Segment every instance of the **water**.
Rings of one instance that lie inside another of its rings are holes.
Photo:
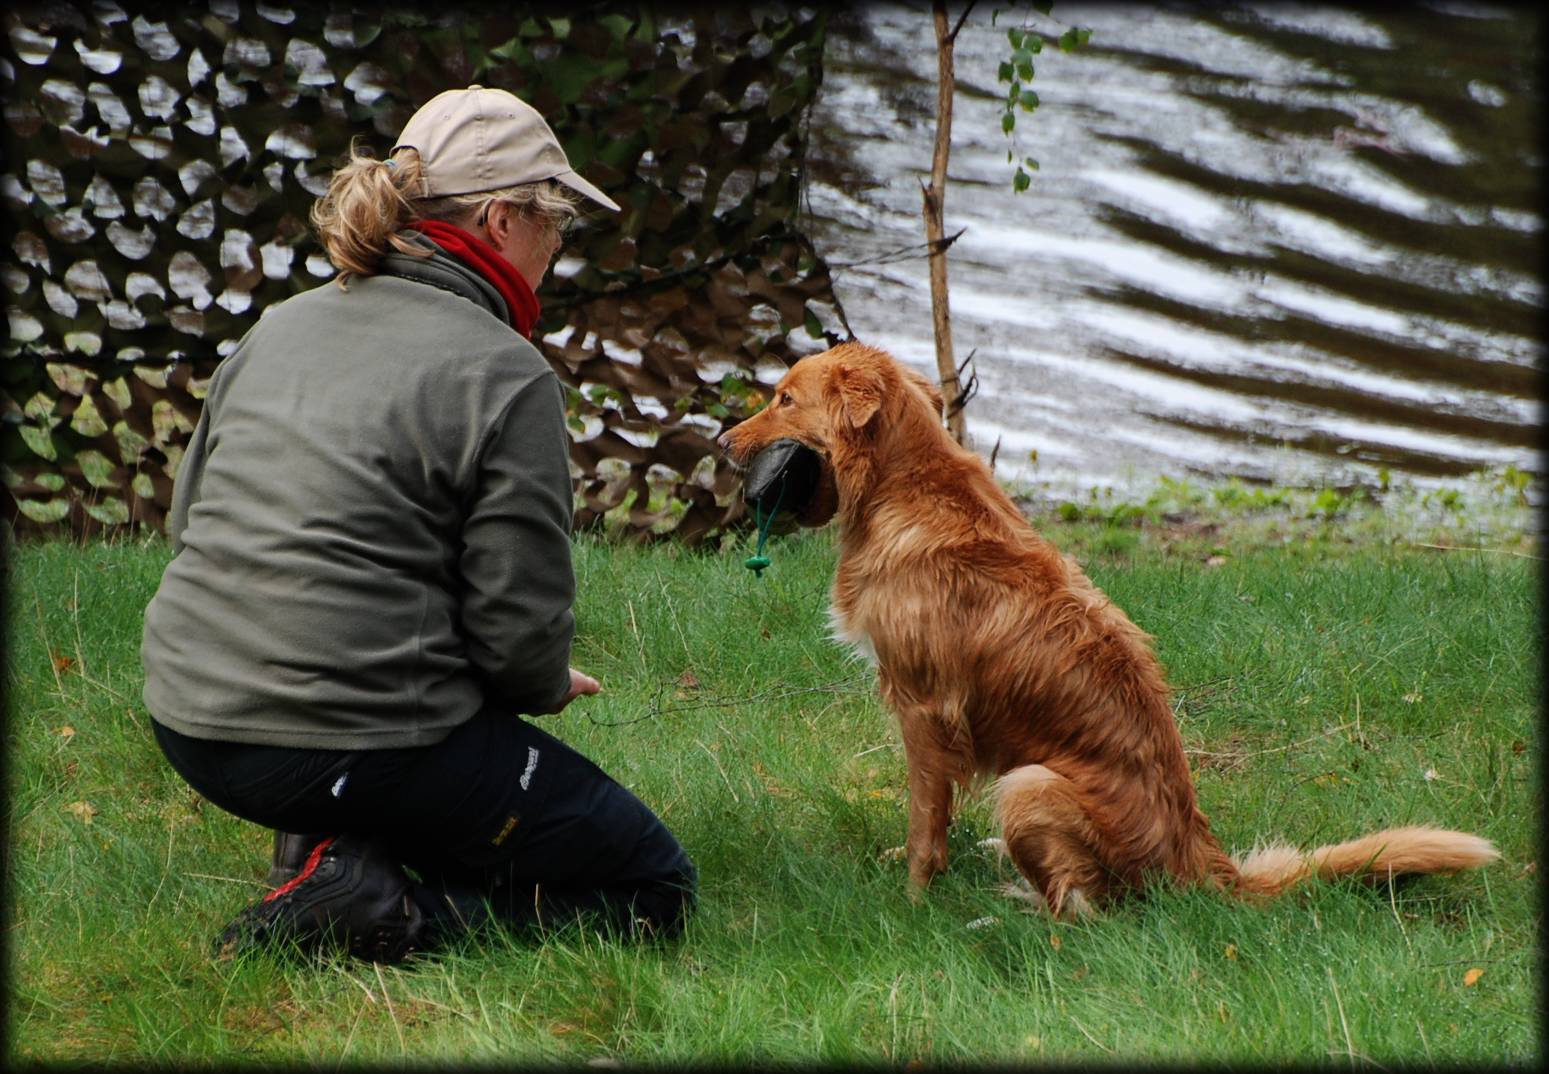
[[[1035,60],[1039,111],[1018,116],[1017,152],[1041,163],[1028,193],[1012,194],[997,66],[1008,54],[1006,13],[991,27],[991,5],[978,6],[961,32],[945,230],[967,229],[950,251],[951,309],[958,360],[974,351],[980,387],[968,410],[972,444],[1005,476],[1064,496],[1096,487],[1145,492],[1158,477],[1374,484],[1382,471],[1424,487],[1490,466],[1540,475],[1541,232],[1540,17],[1529,8],[1450,4],[1353,10],[1273,5],[1150,8],[1061,2],[1028,24],[1058,34],[1067,23],[1093,28],[1090,46],[1073,55],[1049,46]],[[832,19],[823,87],[812,118],[808,231],[835,268],[838,293],[855,334],[927,372],[935,369],[920,191],[929,167],[935,127],[935,45],[928,3],[866,5]]]

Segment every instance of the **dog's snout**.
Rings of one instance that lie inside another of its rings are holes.
[[[717,438],[716,442],[723,451],[728,451],[732,448],[733,440],[732,432],[728,430]]]

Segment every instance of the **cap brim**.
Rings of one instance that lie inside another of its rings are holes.
[[[551,177],[556,181],[583,195],[587,198],[615,212],[621,211],[621,206],[610,198],[595,186],[583,178],[574,170],[558,173]]]

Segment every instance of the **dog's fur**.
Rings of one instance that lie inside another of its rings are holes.
[[[1235,861],[1223,851],[1200,810],[1165,682],[1146,635],[1026,521],[978,456],[957,444],[941,425],[942,398],[937,386],[881,351],[852,341],[797,362],[778,383],[767,408],[724,433],[720,442],[734,462],[744,462],[778,438],[792,438],[815,450],[823,461],[820,490],[799,518],[805,526],[822,525],[837,515],[842,542],[830,609],[836,635],[875,661],[882,697],[900,720],[911,800],[905,854],[916,891],[945,867],[954,785],[966,788],[975,775],[993,776],[1004,849],[1055,915],[1100,905],[1158,874],[1244,896],[1275,895],[1308,876],[1358,875],[1379,881],[1398,874],[1452,872],[1496,859],[1493,845],[1477,836],[1423,827],[1397,828],[1307,853],[1276,845]]]

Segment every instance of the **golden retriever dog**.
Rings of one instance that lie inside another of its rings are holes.
[[[739,466],[782,437],[797,440],[821,457],[819,489],[798,518],[807,527],[838,519],[841,549],[831,596],[834,633],[875,663],[882,698],[899,720],[908,772],[909,814],[905,854],[915,895],[947,866],[947,837],[955,786],[966,790],[976,776],[992,777],[1002,849],[1053,914],[1070,916],[1103,905],[1160,874],[1241,897],[1274,895],[1309,877],[1361,876],[1375,882],[1403,874],[1453,872],[1497,859],[1494,846],[1478,836],[1426,827],[1399,827],[1305,853],[1279,844],[1235,860],[1222,849],[1200,809],[1163,674],[1146,635],[1026,520],[976,454],[958,445],[942,426],[942,395],[934,384],[878,349],[850,341],[796,363],[777,384],[767,407],[724,433],[719,443]]]

